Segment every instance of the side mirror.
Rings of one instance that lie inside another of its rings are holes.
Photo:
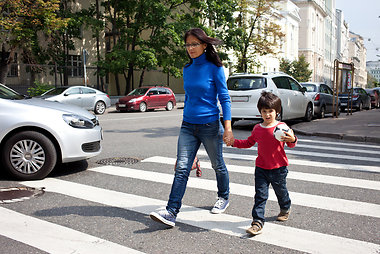
[[[64,93],[64,97],[65,96],[71,95],[68,93]]]
[[[304,93],[307,91],[306,87],[301,87],[301,92]]]

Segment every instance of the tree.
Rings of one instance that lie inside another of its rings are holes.
[[[0,60],[0,82],[4,84],[8,71],[9,64],[13,61],[14,55],[17,50],[21,52],[23,62],[30,64],[35,64],[41,61],[45,61],[48,57],[43,50],[39,42],[39,38],[44,35],[48,36],[55,31],[65,28],[69,20],[58,17],[56,12],[59,10],[59,0],[21,0],[17,1],[11,0],[2,0],[0,3],[0,41],[1,49]]]
[[[305,55],[301,55],[298,60],[295,60],[291,62],[289,60],[285,59],[281,59],[280,62],[280,70],[293,77],[300,82],[306,82],[310,80],[312,73],[312,71],[308,68],[310,64],[306,61]]]
[[[238,16],[236,20],[237,28],[234,32],[235,39],[234,48],[238,59],[238,63],[236,67],[238,72],[244,72],[251,71],[256,66],[260,65],[257,60],[257,56],[260,56],[270,54],[275,54],[279,44],[284,35],[281,31],[281,27],[273,21],[275,5],[280,0],[240,0],[238,8]]]
[[[164,72],[176,77],[180,77],[182,68],[188,60],[183,45],[183,35],[186,30],[193,27],[200,27],[205,29],[210,36],[218,34],[219,36],[227,38],[226,34],[229,29],[221,29],[226,27],[229,22],[233,22],[234,0],[210,0],[206,1],[190,0],[179,1],[175,0],[155,1],[157,0],[127,0],[123,1],[111,0],[105,0],[102,4],[105,9],[104,17],[107,25],[106,29],[112,37],[113,45],[112,50],[98,63],[101,67],[101,74],[104,75],[108,72],[114,73],[117,91],[118,95],[121,91],[118,76],[118,74],[122,74],[126,81],[126,93],[132,90],[134,81],[134,69],[142,70],[138,84],[143,85],[145,71],[161,67]],[[220,28],[220,33],[215,31]]]

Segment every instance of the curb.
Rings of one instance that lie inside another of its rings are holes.
[[[338,139],[343,140],[347,140],[351,141],[362,142],[375,143],[380,144],[380,137],[359,136],[354,136],[350,135],[333,133],[329,133],[315,132],[311,133],[299,130],[298,131],[295,127],[293,130],[296,135],[312,136],[316,136],[330,138]]]

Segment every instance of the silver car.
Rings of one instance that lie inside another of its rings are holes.
[[[338,97],[335,98],[335,104],[334,106],[334,101],[333,92],[331,88],[325,84],[324,83],[316,82],[305,82],[300,84],[304,87],[306,87],[307,91],[306,92],[312,97],[314,105],[314,113],[316,117],[320,118],[324,118],[325,114],[334,113],[337,111],[337,115],[341,114],[340,113],[340,102]],[[335,106],[335,109],[332,107]]]
[[[101,151],[102,130],[95,115],[77,106],[66,105],[59,103],[36,98],[28,98],[20,94],[5,86],[0,84],[0,157],[1,169],[3,169],[12,176],[18,179],[25,180],[41,179],[45,177],[53,170],[57,163],[63,163],[76,161],[86,159],[98,155]]]
[[[107,108],[111,106],[111,101],[108,95],[105,93],[93,88],[84,86],[63,86],[61,87],[57,87],[50,90],[41,95],[41,98],[51,101],[55,101],[67,104],[75,105],[83,108],[89,110],[93,110],[95,114],[104,114]]]

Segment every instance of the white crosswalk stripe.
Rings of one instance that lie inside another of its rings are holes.
[[[211,214],[209,210],[187,205],[183,205],[177,218],[177,222],[207,230],[220,233],[230,237],[236,237],[308,253],[380,253],[380,245],[378,241],[372,242],[363,238],[359,240],[355,239],[354,233],[342,236],[324,231],[317,232],[284,224],[266,222],[263,234],[247,239],[245,231],[253,219],[229,214]],[[49,253],[143,253],[126,246],[47,221],[4,208],[0,206],[0,235],[13,239]],[[376,155],[380,153],[380,146],[371,146],[355,143],[344,143],[301,139],[298,148],[293,150],[288,149],[287,153],[295,156],[288,159],[290,164],[310,167],[330,169],[342,172],[363,172],[369,174],[380,174],[380,167],[376,166],[374,162],[380,162]],[[163,200],[134,194],[123,191],[117,191],[92,185],[50,178],[39,181],[19,182],[23,185],[30,187],[45,187],[45,192],[63,195],[87,202],[94,202],[106,206],[119,208],[147,215],[154,210],[165,207],[167,200]],[[104,166],[87,169],[86,174],[100,175],[104,179],[113,177],[125,179],[131,179],[165,185],[169,188],[173,181],[173,167],[176,159],[172,157],[155,156],[144,159],[140,165],[145,169],[130,167]],[[290,192],[292,204],[297,206],[298,211],[307,208],[319,209],[344,216],[363,216],[373,221],[380,221],[380,205],[378,199],[373,203],[320,195],[302,193],[297,191]],[[317,171],[311,173],[289,170],[288,179],[296,180],[321,185],[339,186],[343,189],[356,188],[372,194],[380,190],[380,182],[375,180],[363,179],[322,174]],[[230,173],[241,173],[253,179],[256,148],[250,149],[245,154],[239,153],[237,149],[224,147],[224,156],[230,163],[226,165]],[[187,186],[192,189],[216,192],[216,181],[204,178],[190,177]],[[236,197],[254,197],[254,186],[230,181],[230,193]],[[201,159],[201,169],[212,169],[211,164],[206,158],[208,154],[202,149],[197,152]],[[170,172],[158,172],[147,168],[156,164],[162,166],[169,165]],[[361,151],[354,156],[334,154],[334,152],[345,153],[356,153],[355,147]],[[334,158],[344,162],[349,159],[348,163],[327,162],[325,158]],[[270,189],[269,200],[277,201],[274,191]],[[246,165],[248,160],[253,162],[251,166],[245,166],[239,165],[239,161]],[[369,165],[362,165],[365,161],[370,161]],[[307,149],[312,149],[320,152],[311,152]],[[303,159],[295,159],[296,155]],[[314,159],[308,160],[308,155]],[[231,206],[235,204],[231,200]],[[53,236],[50,232],[56,232]]]
[[[380,218],[380,205],[361,202],[314,195],[293,192],[289,192],[289,194],[292,198],[292,203],[298,205],[311,207],[339,212],[342,212]],[[105,166],[103,167],[93,168],[89,170],[101,173],[120,176],[161,183],[170,184],[173,182],[173,174],[167,174],[155,172],[138,170],[130,168],[126,170],[120,170],[120,168],[111,166]],[[188,187],[212,191],[217,191],[215,180],[211,180],[195,178],[190,178],[187,184]],[[242,196],[252,197],[254,192],[254,187],[235,183],[230,183],[230,193]],[[273,190],[270,190],[269,199],[275,201],[277,200]]]
[[[108,241],[86,234],[77,231],[72,229],[55,224],[18,213],[5,208],[0,207],[0,222],[1,234],[12,239],[23,242],[29,245],[45,251],[49,253],[86,253],[93,254],[97,253],[101,254],[108,253],[143,253],[127,247]]]
[[[380,249],[380,245],[336,236],[313,232],[305,230],[273,224],[268,222],[265,227],[266,233],[249,239],[306,252],[315,253],[376,253]],[[111,206],[119,207],[145,214],[149,214],[152,211],[166,205],[166,201],[143,197],[80,184],[54,179],[46,179],[41,181],[23,182],[22,184],[32,187],[45,186],[47,191],[54,192]],[[221,214],[215,215],[206,210],[184,205],[181,210],[176,221],[198,227],[230,235],[237,236],[244,234],[244,229],[250,224],[251,219],[225,214]],[[111,166],[101,168],[113,171],[126,172],[119,168]]]
[[[380,190],[380,182],[368,180],[348,178],[316,174],[289,171],[287,178],[292,179],[329,184],[344,186],[361,188],[365,189]],[[228,164],[227,167],[230,172],[242,173],[247,174],[254,174],[254,169],[253,167],[233,165]],[[150,157],[142,161],[147,162],[162,163],[164,164],[175,165],[175,159],[166,157],[158,156],[153,156],[155,157]],[[202,161],[201,167],[204,168],[211,169],[211,163],[207,161]]]

